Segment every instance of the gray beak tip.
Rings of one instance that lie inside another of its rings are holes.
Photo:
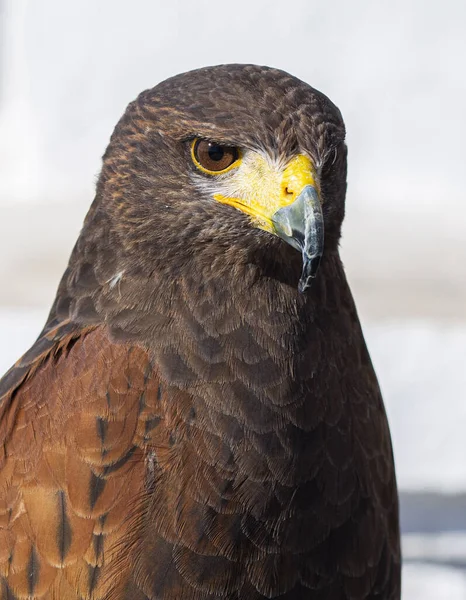
[[[298,284],[298,291],[301,293],[305,293],[311,286],[312,280],[316,278],[317,273],[320,263],[322,255],[320,254],[310,257],[303,254],[303,268],[302,272],[301,277]]]
[[[298,284],[298,292],[301,293],[305,293],[310,287],[310,283],[308,280],[304,280],[301,278]]]

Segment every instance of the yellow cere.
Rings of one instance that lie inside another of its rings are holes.
[[[274,229],[271,220],[276,211],[294,202],[306,185],[315,185],[315,169],[310,159],[304,155],[297,155],[288,163],[284,169],[264,155],[256,152],[249,151],[244,154],[242,162],[235,172],[230,172],[226,178],[218,181],[218,188],[222,188],[222,193],[214,193],[213,198],[222,203],[230,205],[251,216],[256,225],[260,228],[273,233]]]

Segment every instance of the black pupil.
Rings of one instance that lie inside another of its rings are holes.
[[[208,154],[210,159],[216,162],[220,161],[223,159],[225,152],[223,147],[219,145],[215,144],[211,144],[209,145]]]

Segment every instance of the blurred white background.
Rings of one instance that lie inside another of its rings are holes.
[[[137,93],[176,73],[211,64],[242,62],[265,64],[287,70],[327,94],[340,107],[347,124],[349,152],[349,183],[342,252],[386,401],[392,427],[402,498],[402,515],[406,561],[404,599],[466,599],[466,451],[466,241],[465,147],[466,129],[466,5],[464,0],[393,0],[387,3],[368,0],[295,0],[291,3],[243,0],[228,4],[208,1],[94,0],[67,2],[60,0],[0,0],[0,327],[0,370],[6,370],[38,335],[92,196],[102,154],[117,119]]]

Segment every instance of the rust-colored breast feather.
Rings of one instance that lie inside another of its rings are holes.
[[[127,535],[129,511],[141,500],[148,463],[147,442],[160,417],[157,407],[159,391],[146,353],[142,349],[110,344],[103,329],[92,329],[79,334],[66,336],[32,362],[21,386],[8,392],[2,399],[2,452],[0,471],[0,599],[37,597],[50,599],[105,598],[110,585],[118,589],[118,581],[124,580],[130,565],[125,547],[119,542]],[[109,580],[104,567],[119,557],[119,569]]]

